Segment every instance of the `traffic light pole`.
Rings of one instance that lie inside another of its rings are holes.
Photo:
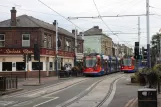
[[[27,53],[25,56],[26,60],[25,61],[25,80],[27,76]]]
[[[140,17],[138,17],[138,39],[139,45],[140,43]],[[138,65],[138,69],[141,63],[140,54],[140,46],[140,44],[139,46],[139,52]]]
[[[40,55],[39,57],[39,84],[41,84],[41,78],[40,65]]]
[[[54,22],[54,23],[56,27],[56,40],[55,38],[56,42],[56,46],[55,44],[56,48],[54,49],[56,49],[55,60],[55,67],[57,75],[58,76],[59,76],[58,71],[58,59],[57,61],[58,55],[58,23],[56,19]]]

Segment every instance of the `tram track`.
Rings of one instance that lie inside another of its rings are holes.
[[[68,81],[63,81],[58,83],[47,86],[36,89],[28,91],[25,91],[25,92],[12,95],[7,95],[0,97],[4,99],[17,97],[20,96],[22,96],[29,93],[33,93],[38,91],[47,89],[52,87],[57,86],[66,82],[76,80],[74,79],[79,79],[80,77],[79,78],[75,78],[67,80]]]
[[[114,77],[115,77],[115,73],[114,75],[110,75],[110,78],[109,75],[101,79],[94,83],[84,91],[80,93],[80,94],[65,102],[61,104],[56,106],[57,107],[70,107],[70,104],[71,105],[75,103],[80,100],[80,99],[84,97],[93,90],[94,90],[96,86],[104,80],[106,79],[110,79]],[[120,78],[122,77],[120,77],[118,78],[117,78],[113,81],[112,82],[111,84],[110,82],[110,88],[107,94],[99,104],[94,107],[101,107],[106,100],[107,100],[111,93],[113,89],[113,85],[116,80]],[[74,107],[72,105],[71,107]]]
[[[86,81],[87,80],[89,79],[87,78],[84,79],[69,85],[62,88],[60,88],[56,90],[49,92],[43,93],[35,97],[26,99],[27,100],[21,101],[16,101],[13,103],[5,106],[5,107],[9,107],[16,106],[23,104],[23,103],[38,99],[41,97],[46,96],[50,94],[52,94],[60,92],[72,87]],[[10,98],[14,97],[15,98],[19,98],[17,97],[21,98],[21,96],[25,95],[23,96],[26,97],[24,96],[28,93],[27,92],[23,94],[21,94],[16,96],[16,95],[8,98]],[[61,84],[66,83],[64,82],[60,82],[62,83],[55,84],[52,86],[46,88],[52,88],[55,89],[53,88]],[[39,89],[37,89],[33,91],[31,92],[33,93],[41,90]],[[72,81],[71,79],[70,81]],[[42,89],[44,89],[43,87]]]

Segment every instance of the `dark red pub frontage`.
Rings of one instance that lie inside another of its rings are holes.
[[[38,62],[34,60],[33,51],[35,41],[37,42],[40,47],[41,56],[40,59],[41,76],[43,77],[47,76],[51,76],[55,75],[55,68],[54,64],[55,60],[55,29],[56,29],[55,25],[47,23],[30,16],[24,15],[22,15],[18,17],[16,17],[16,12],[15,8],[12,8],[11,13],[11,19],[0,22],[0,76],[9,75],[21,77],[25,77],[27,73],[27,77],[38,77]],[[73,66],[74,66],[75,44],[75,38],[74,34],[62,28],[58,29],[59,34],[59,38],[57,38],[61,41],[61,45],[58,50],[58,69],[60,69],[64,64],[69,63]],[[81,38],[77,38],[78,44],[77,48],[77,52],[82,53],[83,53],[83,39]],[[26,64],[27,66],[25,70],[25,62],[23,62],[23,54],[32,54],[31,61],[30,61]]]

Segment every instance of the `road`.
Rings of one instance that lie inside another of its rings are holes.
[[[127,85],[126,83],[128,83],[131,74],[117,73],[113,74],[112,74],[100,77],[82,77],[71,79],[51,85],[28,91],[22,93],[18,93],[16,94],[3,97],[0,97],[0,107],[119,107],[124,107],[125,103],[129,100],[136,97],[137,93],[138,86]]]

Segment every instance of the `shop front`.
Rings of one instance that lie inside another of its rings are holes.
[[[5,75],[9,75],[12,73],[13,76],[14,74],[22,77],[26,76],[26,72],[28,77],[37,77],[38,75],[39,65],[38,61],[35,61],[34,58],[33,53],[33,49],[1,49],[0,52],[0,76]],[[51,76],[55,75],[55,52],[52,50],[45,49],[41,49],[40,64],[41,76]],[[61,69],[62,63],[63,65],[66,63],[71,63],[73,66],[74,60],[74,53],[70,52],[59,51],[58,54],[58,69]],[[31,61],[28,61],[28,63],[23,62],[23,54],[32,54]]]

